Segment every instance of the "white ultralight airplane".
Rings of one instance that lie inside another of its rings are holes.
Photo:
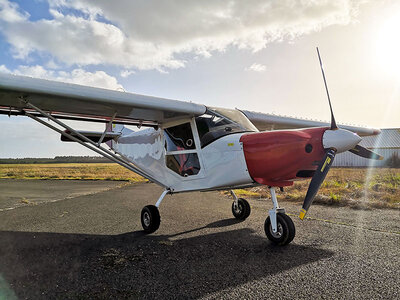
[[[74,141],[163,187],[164,191],[155,204],[143,207],[141,221],[144,231],[150,233],[156,231],[160,224],[160,216],[158,208],[166,194],[195,191],[230,190],[233,197],[232,212],[235,218],[244,221],[250,214],[250,204],[244,199],[236,197],[233,189],[265,185],[269,187],[273,204],[264,225],[266,236],[277,245],[285,245],[291,242],[295,235],[295,228],[292,220],[278,204],[274,188],[292,185],[295,180],[312,178],[300,215],[302,220],[327,173],[336,154],[348,150],[365,158],[382,159],[378,155],[358,145],[361,140],[360,136],[377,135],[380,130],[350,126],[337,127],[332,113],[331,124],[234,109],[209,107],[199,104],[77,85],[0,73],[0,113],[11,116],[24,115],[61,134],[62,141]],[[66,124],[62,120],[74,120],[106,123],[104,132],[77,131]],[[123,125],[135,125],[142,130],[134,131]]]

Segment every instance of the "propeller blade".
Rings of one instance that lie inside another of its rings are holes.
[[[313,200],[325,178],[333,162],[336,152],[334,149],[328,149],[323,159],[317,169],[311,181],[300,213],[299,218],[303,220],[308,210],[311,205]]]
[[[356,145],[353,149],[349,150],[351,152],[361,157],[377,160],[383,160],[384,158],[384,157],[365,148],[359,145]]]
[[[324,72],[322,62],[319,51],[318,47],[316,47],[320,64],[321,70],[323,77],[324,82],[327,95],[330,108],[331,114],[331,128],[329,129],[333,130],[338,129],[334,116],[332,107],[330,98],[328,89]]]

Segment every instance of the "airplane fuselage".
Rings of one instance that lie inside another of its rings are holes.
[[[190,149],[184,149],[168,148],[168,132],[162,129],[156,130],[151,128],[135,132],[125,129],[117,141],[113,142],[112,148],[127,158],[140,168],[143,169],[175,193],[187,191],[221,189],[251,186],[261,184],[272,186],[285,186],[292,185],[294,180],[312,177],[319,162],[324,156],[322,138],[326,128],[318,128],[295,130],[232,133],[223,136],[202,147],[200,138],[196,124],[196,118],[187,121],[192,128],[193,140]]]

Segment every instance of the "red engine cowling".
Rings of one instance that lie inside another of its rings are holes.
[[[243,144],[244,153],[249,173],[252,178],[258,183],[271,186],[288,186],[293,184],[293,180],[304,178],[312,177],[314,172],[325,153],[322,142],[323,133],[329,128],[310,128],[308,129],[295,130],[273,131],[255,133],[251,133],[243,135],[240,140]]]

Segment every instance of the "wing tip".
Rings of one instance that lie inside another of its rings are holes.
[[[373,129],[373,135],[378,135],[382,132],[381,131],[380,129]]]

